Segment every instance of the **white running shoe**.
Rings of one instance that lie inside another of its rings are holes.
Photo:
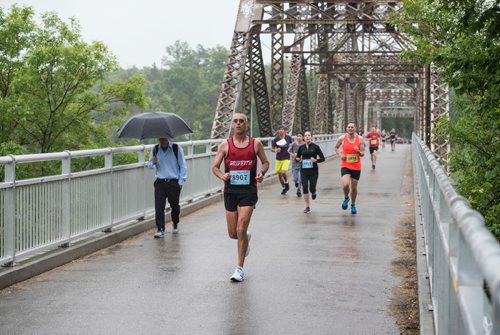
[[[159,230],[154,234],[154,238],[163,238],[164,236],[164,230]]]
[[[244,272],[242,267],[237,266],[233,274],[230,279],[233,282],[243,282],[244,280]]]
[[[172,234],[177,234],[179,231],[178,223],[174,223],[176,224],[172,224]]]
[[[247,257],[249,255],[250,251],[250,247],[249,243],[251,239],[252,235],[248,230],[247,233],[247,239],[248,243],[246,252],[245,257]]]

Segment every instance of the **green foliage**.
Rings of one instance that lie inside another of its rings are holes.
[[[125,114],[128,105],[134,104],[144,108],[149,101],[144,97],[145,79],[133,76],[126,82],[103,82],[107,73],[117,68],[117,62],[105,45],[99,42],[85,43],[81,37],[79,24],[73,19],[68,23],[63,22],[53,13],[44,13],[39,24],[35,22],[33,8],[13,6],[9,12],[0,11],[0,106],[2,110],[0,118],[0,141],[16,143],[32,154],[85,148],[103,139],[103,127],[108,125],[96,122],[100,118],[106,120]]]
[[[114,79],[119,78],[123,80],[131,76],[139,74],[145,77],[147,81],[146,94],[151,101],[148,107],[147,111],[157,111],[172,112],[178,114],[187,122],[194,131],[193,139],[204,139],[209,137],[226,62],[228,53],[226,49],[221,47],[205,48],[199,44],[194,50],[185,42],[178,41],[173,45],[166,47],[166,55],[162,60],[162,68],[155,66],[138,69],[122,69],[113,73],[110,77]],[[129,110],[129,114],[144,112],[139,110]]]
[[[500,156],[500,33],[500,10],[499,1],[467,0],[442,1],[436,0],[405,0],[403,13],[393,21],[409,36],[416,49],[405,52],[405,57],[419,64],[431,64],[441,71],[440,75],[447,81],[456,94],[453,104],[451,120],[444,119],[438,128],[448,130],[452,149],[450,157],[450,171],[459,193],[468,198],[472,206],[482,214],[489,229],[500,239],[500,180],[499,176]]]

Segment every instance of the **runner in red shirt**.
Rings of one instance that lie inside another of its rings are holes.
[[[369,141],[369,151],[371,156],[372,166],[372,170],[375,170],[375,167],[377,158],[377,154],[379,147],[380,140],[381,136],[379,132],[377,132],[376,128],[372,126],[371,131],[371,132],[367,134],[365,138]]]
[[[247,115],[240,113],[235,113],[232,120],[233,136],[220,144],[212,167],[214,175],[224,181],[224,203],[226,211],[226,220],[229,237],[238,241],[237,247],[238,251],[237,266],[230,280],[236,282],[242,282],[244,278],[243,266],[250,249],[248,244],[252,235],[247,231],[254,208],[258,200],[257,191],[257,183],[262,182],[263,178],[269,167],[269,162],[266,156],[262,142],[247,135],[247,130],[249,125]],[[258,159],[261,163],[261,171],[257,169]],[[224,161],[224,172],[219,168]]]
[[[347,134],[340,136],[335,145],[336,154],[341,158],[341,172],[343,188],[345,198],[342,204],[342,209],[346,210],[350,199],[352,200],[351,205],[351,214],[357,214],[357,209],[355,204],[357,195],[357,187],[361,172],[361,158],[365,153],[365,147],[363,139],[356,132],[356,127],[354,123],[349,123],[347,126]],[[342,145],[342,151],[339,150]],[[350,198],[349,199],[349,193],[350,191]]]

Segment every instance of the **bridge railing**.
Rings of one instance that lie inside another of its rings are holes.
[[[483,217],[477,212],[471,209],[468,201],[457,193],[442,167],[422,141],[413,134],[413,160],[415,177],[417,181],[423,222],[427,263],[430,281],[434,320],[437,334],[500,334],[500,244],[485,227]]]
[[[135,222],[135,220],[148,219],[154,216],[154,198],[153,185],[155,171],[144,167],[153,145],[139,145],[135,146],[41,154],[6,156],[0,157],[0,163],[4,168],[4,181],[0,183],[0,265],[14,265],[16,258],[26,257],[57,246],[68,246],[74,241],[100,231],[109,231],[114,227]],[[181,204],[191,203],[215,194],[221,192],[223,183],[213,175],[211,168],[215,155],[212,148],[219,144],[222,140],[204,140],[180,142],[186,157],[188,179],[181,193]],[[60,162],[61,174],[28,179],[16,179],[16,166],[28,163],[51,162]],[[104,166],[96,169],[76,172],[72,171],[71,159],[104,157]],[[314,141],[320,145],[327,157],[334,155],[333,145],[338,135],[316,135]],[[133,153],[137,155],[137,163],[113,166],[113,156],[126,153]],[[261,138],[271,165],[267,178],[274,174],[275,154],[271,152],[271,142],[273,138]]]

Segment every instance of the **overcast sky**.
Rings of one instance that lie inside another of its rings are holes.
[[[48,11],[55,11],[59,17],[65,20],[70,17],[74,17],[80,22],[83,38],[88,41],[103,41],[116,56],[121,66],[126,68],[134,66],[140,67],[149,66],[155,63],[159,66],[162,58],[165,54],[165,47],[171,45],[177,40],[186,41],[193,49],[198,43],[206,47],[214,47],[219,45],[229,49],[236,20],[239,0],[207,0],[185,1],[163,0],[11,0],[0,0],[0,6],[7,10],[14,3],[34,7],[37,14]]]

